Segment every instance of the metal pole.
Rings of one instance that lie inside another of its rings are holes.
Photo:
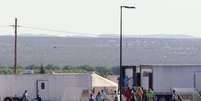
[[[17,18],[15,18],[15,26],[14,24],[15,32],[15,36],[14,49],[14,74],[16,74],[16,70],[17,62]]]
[[[196,88],[196,72],[194,72],[194,88]]]
[[[123,28],[122,24],[123,26],[122,19],[123,21],[122,10],[123,8],[132,9],[136,8],[133,6],[120,6],[120,80],[119,78],[120,82],[119,86],[120,84],[119,90],[120,88],[120,101],[122,101],[122,86],[123,76],[122,71],[123,73],[123,69],[122,66],[123,68],[122,63],[122,40],[123,34],[122,36],[123,32],[122,34],[123,31],[122,28],[123,30],[122,26]]]
[[[119,86],[120,90],[120,101],[122,101],[122,80],[123,82],[122,78],[123,80],[122,75],[122,6],[120,6],[120,88]]]

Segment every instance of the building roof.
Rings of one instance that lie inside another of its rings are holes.
[[[169,67],[181,67],[179,68],[184,67],[201,67],[201,64],[155,64],[151,65],[147,64],[149,65],[138,65],[141,67],[161,67],[159,68],[166,67],[164,68]]]
[[[92,78],[92,86],[93,88],[98,87],[116,87],[117,89],[118,85],[118,84],[101,76],[95,73],[93,73],[91,74]]]

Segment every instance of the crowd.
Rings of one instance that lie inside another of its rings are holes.
[[[126,76],[125,76],[122,81],[123,82],[121,82],[123,86],[121,90],[122,90],[122,95],[121,95],[123,99],[123,101],[156,101],[157,99],[156,94],[152,88],[147,89],[143,89],[143,87],[138,87],[134,86],[130,87],[129,81],[130,79]],[[112,99],[108,100],[106,94],[104,90],[99,91],[95,97],[94,94],[90,94],[90,96],[89,101],[120,101],[120,99],[118,95],[118,92],[116,91],[114,91],[112,95]],[[169,100],[174,101],[179,101],[179,98],[177,93],[173,90],[172,94],[172,98]],[[120,91],[120,90],[121,89],[117,90]]]
[[[124,89],[123,92],[124,96],[126,99],[126,101],[154,101],[155,93],[153,90],[154,89],[148,88],[150,89],[146,90],[141,87],[132,86],[132,88],[129,87],[129,85],[133,85],[134,84],[130,84],[128,83],[132,83],[134,82],[129,80],[133,80],[127,76],[125,76],[122,81],[123,82],[118,82],[121,83],[122,83]]]
[[[153,90],[151,88],[148,90],[143,90],[143,88],[141,87],[133,87],[131,90],[128,86],[125,91],[124,89],[124,96],[126,99],[126,101],[154,101],[155,94]]]
[[[155,94],[153,90],[151,89],[147,90],[143,90],[143,88],[139,87],[133,87],[131,90],[128,86],[123,92],[123,94],[125,101],[154,101]],[[89,101],[119,101],[119,99],[117,91],[114,91],[112,95],[112,99],[109,100],[107,97],[107,96],[104,90],[102,90],[99,92],[94,96],[94,94],[90,94]]]
[[[108,98],[108,93],[107,95],[105,90],[102,90],[99,92],[94,96],[94,92],[92,91],[91,95],[90,93],[89,101],[120,101],[118,100],[118,98],[119,100],[118,95],[117,91],[115,91],[111,94],[109,94],[113,96],[112,97],[110,100]]]

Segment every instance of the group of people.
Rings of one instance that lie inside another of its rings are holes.
[[[90,94],[89,101],[108,101],[108,99],[105,91],[103,90],[100,91],[102,92],[98,92],[94,98],[93,94]],[[118,96],[117,91],[114,91],[113,95],[112,93],[112,101],[118,101]]]
[[[155,93],[151,88],[148,90],[143,90],[143,88],[141,87],[133,87],[131,90],[128,86],[125,91],[124,89],[124,96],[126,99],[126,101],[153,101],[154,99]]]

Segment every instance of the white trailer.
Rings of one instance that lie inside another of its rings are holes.
[[[83,90],[88,90],[92,88],[92,79],[91,74],[64,74],[52,75],[47,74],[43,75],[0,75],[0,93],[1,101],[3,101],[4,98],[8,96],[22,96],[22,95],[26,89],[28,92],[28,97],[29,101],[33,101],[34,97],[35,99],[36,97],[37,92],[45,101],[79,101]]]
[[[201,65],[140,65],[138,66],[125,66],[121,67],[123,68],[121,72],[123,76],[123,78],[128,77],[129,79],[129,85],[127,86],[139,86],[143,87],[144,90],[149,90],[147,89],[152,88],[156,93],[157,98],[158,100],[157,101],[163,100],[168,101],[170,101],[172,96],[172,91],[175,90],[178,94],[179,92],[179,98],[184,100],[195,101],[201,101],[201,95],[200,97],[201,91]]]
[[[145,89],[152,88],[157,92],[170,92],[171,89],[176,88],[195,88],[199,90],[200,92],[201,88],[201,65],[142,65],[138,67],[140,67],[141,79],[141,86],[145,88]]]

